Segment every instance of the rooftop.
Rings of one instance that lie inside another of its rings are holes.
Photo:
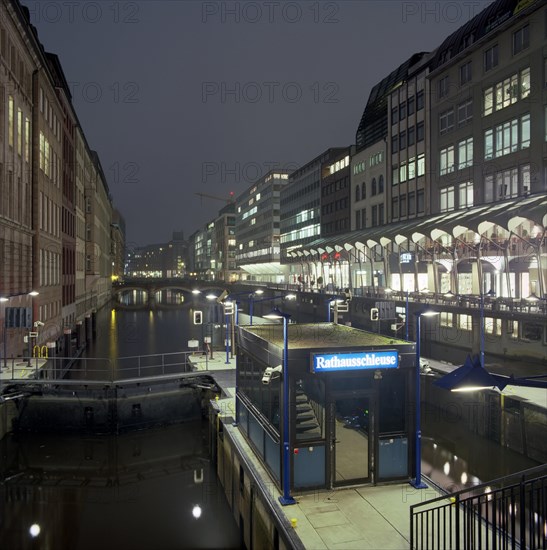
[[[288,349],[332,348],[389,346],[398,345],[409,345],[407,341],[392,337],[384,336],[339,324],[330,323],[288,324]],[[283,347],[283,328],[282,324],[273,323],[241,327],[246,331],[254,334],[260,338],[267,341],[279,347]]]

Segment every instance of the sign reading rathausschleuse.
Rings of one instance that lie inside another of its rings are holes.
[[[377,351],[373,351],[346,353],[326,354],[312,354],[312,372],[316,373],[355,370],[398,368],[399,356],[397,351],[393,350],[381,350]]]

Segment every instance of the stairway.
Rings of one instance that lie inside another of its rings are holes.
[[[321,428],[316,416],[315,412],[312,407],[307,396],[301,388],[297,388],[296,393],[296,419],[295,423],[296,427],[296,440],[300,441],[321,438]]]

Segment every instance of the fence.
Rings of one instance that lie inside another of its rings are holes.
[[[411,549],[420,550],[424,549],[433,550],[453,549],[458,550],[547,549],[547,464],[538,467],[412,506],[410,510],[411,534]]]
[[[81,381],[98,381],[112,383],[120,380],[175,376],[185,373],[192,372],[194,363],[192,359],[197,354],[194,352],[176,352],[170,353],[123,357],[114,359],[74,358],[56,357],[43,358],[35,357],[27,361],[21,358],[9,359],[2,362],[0,379],[4,384],[15,381],[35,381],[40,380],[57,382],[62,380]]]

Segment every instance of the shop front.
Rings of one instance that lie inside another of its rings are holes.
[[[336,324],[289,324],[285,340],[281,324],[239,327],[238,338],[237,397],[238,425],[263,463],[281,486],[283,470],[291,473],[290,487],[295,490],[326,488],[369,483],[374,484],[410,478],[413,466],[415,344]],[[283,414],[288,414],[290,462],[288,469],[282,468],[284,435],[283,430]],[[289,399],[287,408],[283,402],[283,352],[287,345]]]

